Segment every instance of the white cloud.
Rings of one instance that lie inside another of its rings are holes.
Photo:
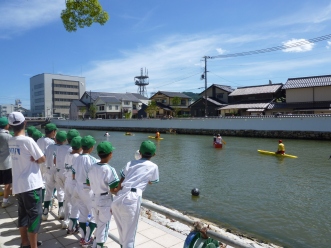
[[[221,54],[225,54],[227,51],[221,48],[217,48],[216,50],[221,56]]]
[[[327,45],[326,48],[329,49],[331,48],[331,41],[327,41]]]
[[[13,1],[3,1],[0,5],[0,29],[2,33],[2,37],[5,37],[4,32],[11,34],[20,32],[45,25],[55,20],[59,20],[61,11],[65,8],[65,1],[61,0],[51,0],[53,1],[45,0],[17,0]]]
[[[308,40],[304,39],[291,39],[291,40],[284,42],[283,43],[284,47],[286,47],[287,48],[282,51],[286,52],[305,52],[310,51],[313,49],[314,45],[314,43],[310,43]],[[300,45],[301,44],[303,45]],[[299,45],[301,46],[298,46]]]
[[[149,72],[150,84],[147,88],[148,91],[167,90],[175,91],[187,87],[187,82],[195,80],[199,82],[200,73],[202,72],[201,64],[197,63],[205,55],[207,55],[214,51],[219,39],[215,37],[205,38],[191,37],[171,36],[149,47],[147,46],[135,51],[122,51],[122,58],[111,60],[95,61],[88,67],[92,69],[83,74],[88,80],[87,85],[92,90],[104,90],[116,92],[121,92],[125,91],[136,92],[138,87],[134,85],[134,77],[140,75],[140,67],[147,68]],[[188,78],[189,81],[185,80],[181,81],[181,79],[191,76],[197,74],[195,77]]]

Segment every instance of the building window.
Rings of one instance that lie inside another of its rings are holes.
[[[167,102],[167,100],[165,99],[163,99],[162,98],[161,103],[166,104]]]
[[[34,89],[44,88],[44,87],[43,83],[39,84],[34,85]]]
[[[124,105],[130,105],[130,102],[128,101],[124,101]]]
[[[224,93],[218,93],[217,95],[217,99],[223,99],[224,97]]]
[[[108,108],[110,110],[112,110],[112,105],[109,105]]]
[[[118,110],[118,105],[115,105],[115,110]]]
[[[185,107],[186,103],[186,99],[181,99],[181,105],[184,105]]]
[[[38,91],[34,93],[34,96],[37,96],[44,95],[44,92],[42,91]]]
[[[134,111],[135,110],[137,109],[136,104],[133,105],[133,106]]]
[[[104,109],[104,105],[100,106],[99,107],[99,111],[103,111]]]

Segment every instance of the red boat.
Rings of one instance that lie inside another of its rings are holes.
[[[222,144],[214,142],[213,143],[214,148],[222,148]]]

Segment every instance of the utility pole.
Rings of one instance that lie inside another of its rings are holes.
[[[207,101],[208,103],[207,98],[207,58],[209,58],[208,56],[204,56],[205,66],[204,74],[205,84],[205,117],[207,117]]]

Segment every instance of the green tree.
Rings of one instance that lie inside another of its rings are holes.
[[[93,118],[93,120],[96,116],[97,108],[94,104],[91,104],[89,108],[89,110],[91,118]]]
[[[149,102],[147,108],[145,110],[146,114],[147,112],[149,117],[153,116],[156,111],[158,111],[159,108],[154,100],[153,100]]]
[[[66,9],[61,12],[61,18],[66,30],[69,32],[77,31],[77,25],[79,28],[90,27],[94,23],[98,23],[104,25],[108,21],[109,17],[107,12],[103,10],[98,0],[66,0]]]
[[[182,99],[178,97],[174,97],[173,99],[172,97],[172,107],[174,110],[174,115],[177,116],[177,115],[180,110],[179,105],[180,107],[181,100]]]
[[[84,106],[85,107],[81,107],[79,110],[79,112],[81,113],[83,120],[85,115],[85,114],[87,110],[88,109]]]
[[[125,112],[124,115],[126,119],[130,119],[131,117],[131,115],[132,113],[128,111],[129,112]]]

